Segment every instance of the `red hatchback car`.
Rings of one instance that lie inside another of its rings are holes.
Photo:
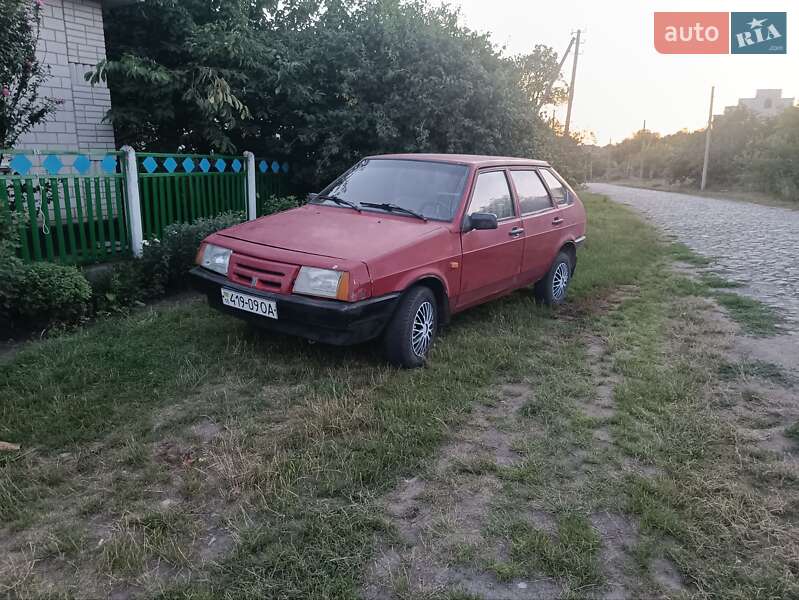
[[[269,329],[336,345],[356,344],[382,335],[387,358],[396,365],[413,368],[424,364],[440,326],[455,313],[534,283],[534,294],[545,304],[563,303],[576,263],[576,251],[585,240],[586,214],[577,194],[546,162],[526,159],[468,155],[398,154],[364,158],[318,194],[311,194],[307,205],[224,229],[205,238],[197,254],[198,267],[192,270],[196,285],[207,294],[211,305],[234,316],[251,319]]]

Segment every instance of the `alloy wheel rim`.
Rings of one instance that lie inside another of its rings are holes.
[[[419,357],[424,357],[429,350],[433,335],[434,321],[434,310],[432,304],[428,301],[424,301],[418,308],[414,317],[411,337],[412,351]]]
[[[557,267],[554,274],[552,286],[553,297],[557,300],[561,300],[565,297],[570,275],[568,266],[565,262],[561,262]]]

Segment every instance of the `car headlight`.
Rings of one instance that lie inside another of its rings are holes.
[[[295,281],[293,288],[294,293],[333,298],[341,300],[347,300],[349,293],[349,274],[346,272],[303,266],[302,266]]]
[[[198,257],[198,264],[203,267],[227,276],[229,260],[233,250],[209,244],[205,244],[202,249],[201,253]]]

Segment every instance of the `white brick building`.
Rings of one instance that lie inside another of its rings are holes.
[[[773,117],[778,115],[784,110],[794,105],[794,98],[782,98],[782,89],[757,89],[754,98],[740,98],[737,106],[744,107],[762,117]],[[737,107],[729,106],[725,108],[725,113],[730,111]]]
[[[40,89],[40,95],[64,100],[53,115],[19,140],[16,149],[55,150],[102,150],[116,148],[112,125],[102,120],[111,106],[109,89],[103,84],[92,86],[85,81],[84,74],[106,57],[102,10],[101,4],[114,5],[127,3],[123,0],[43,0],[41,31],[37,53],[41,61],[50,68],[50,79]]]

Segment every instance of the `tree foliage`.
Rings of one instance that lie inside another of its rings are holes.
[[[21,135],[29,131],[55,110],[57,100],[50,98],[39,97],[39,88],[49,76],[49,71],[39,61],[36,56],[36,50],[41,14],[41,0],[0,0],[0,94],[0,148],[12,148]]]
[[[714,118],[711,136],[712,140],[709,159],[708,186],[723,189],[737,187],[773,194],[788,199],[799,200],[799,107],[788,108],[777,117],[763,118],[743,107],[738,107]],[[646,179],[662,179],[669,183],[699,186],[704,156],[705,130],[692,131],[682,131],[662,137],[649,131],[641,131],[620,143],[606,147],[594,155],[595,174],[611,178],[642,176]]]
[[[792,107],[771,122],[771,126],[759,140],[747,148],[741,159],[748,167],[741,170],[741,179],[744,183],[784,198],[799,201],[799,107]]]
[[[545,105],[558,105],[564,103],[568,97],[568,88],[562,76],[557,53],[550,47],[540,44],[536,44],[532,53],[515,57],[514,61],[519,77],[519,85],[526,95],[531,104],[539,112]]]
[[[210,150],[230,151],[235,148],[230,135],[251,113],[238,96],[251,84],[247,69],[254,69],[265,57],[257,52],[261,49],[257,25],[265,4],[231,0],[150,0],[110,11],[105,15],[107,58],[86,76],[90,82],[107,81],[111,90],[113,107],[108,116],[114,124],[118,140],[140,149],[163,150]]]
[[[561,102],[564,88],[558,83],[548,99],[543,98],[550,78],[557,77],[557,54],[540,45],[527,57],[507,58],[484,36],[458,25],[458,13],[445,6],[432,6],[424,0],[149,0],[106,11],[108,58],[90,77],[108,80],[114,105],[111,115],[119,141],[141,149],[164,151],[250,150],[290,161],[295,175],[311,187],[325,181],[365,155],[387,152],[459,152],[543,157],[559,145],[538,115],[541,101]]]

